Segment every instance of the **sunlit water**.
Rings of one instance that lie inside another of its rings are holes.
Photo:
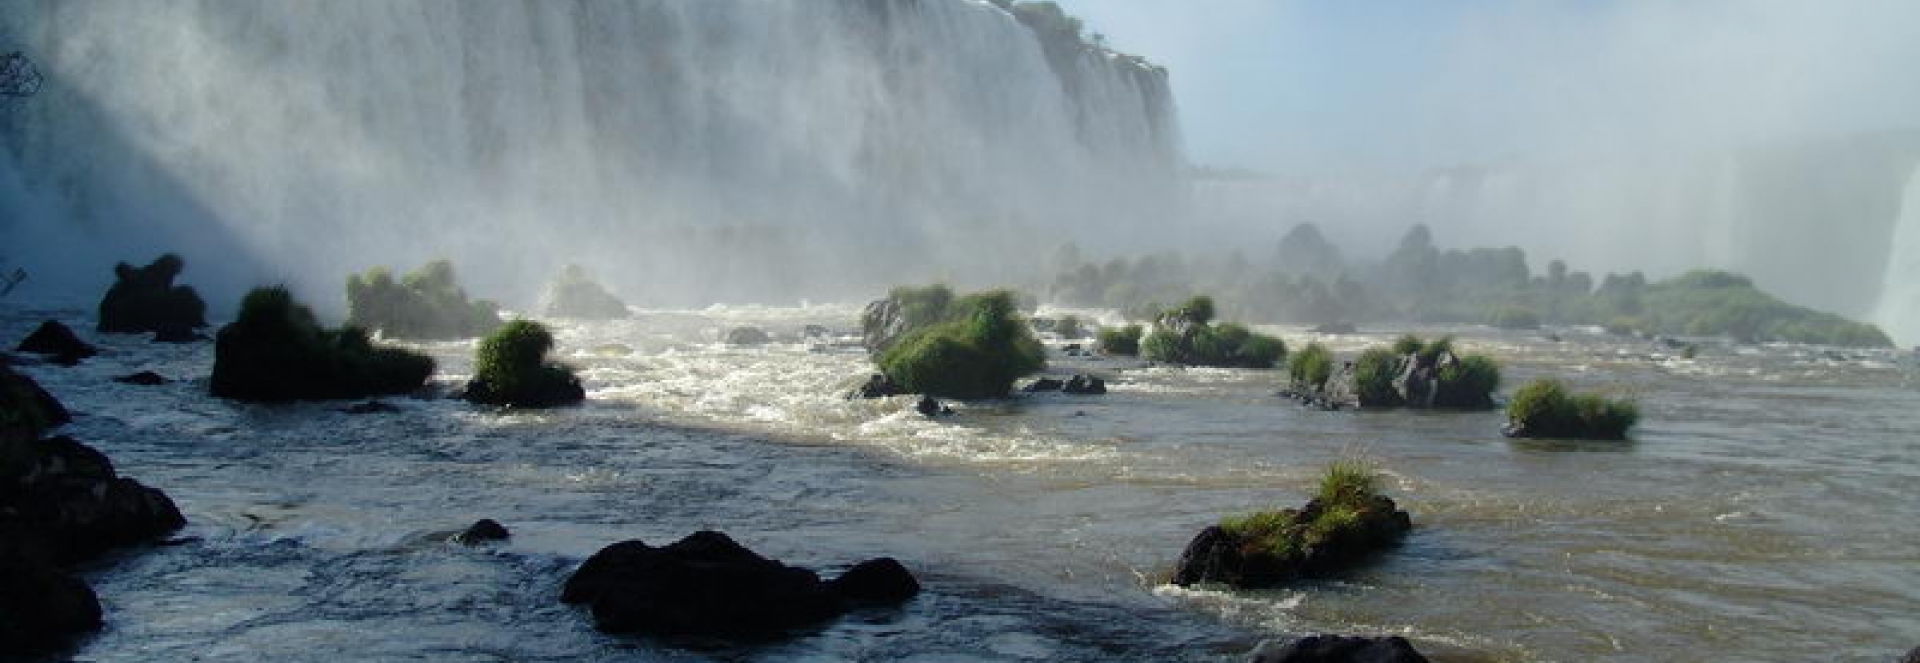
[[[107,451],[125,472],[170,492],[191,520],[181,543],[108,560],[88,573],[107,606],[109,626],[77,653],[94,661],[583,660],[1234,660],[1260,638],[1321,631],[1404,634],[1445,661],[1886,661],[1920,642],[1920,502],[1914,432],[1920,428],[1915,361],[1906,353],[1710,345],[1693,361],[1651,345],[1567,329],[1561,343],[1530,334],[1452,330],[1505,363],[1508,387],[1544,374],[1639,397],[1645,417],[1629,444],[1513,442],[1499,436],[1500,413],[1312,412],[1276,397],[1278,372],[1166,368],[1056,357],[1054,371],[1105,374],[1113,393],[1099,398],[1053,394],[961,407],[957,418],[926,420],[906,400],[846,401],[840,395],[871,371],[859,348],[802,339],[804,324],[849,329],[856,307],[644,311],[631,321],[557,325],[562,358],[584,370],[589,404],[540,414],[499,414],[445,399],[397,399],[399,415],[347,416],[334,404],[243,406],[206,396],[212,346],[161,346],[130,337],[99,338],[105,354],[76,368],[25,368],[82,415],[68,432]],[[902,608],[859,613],[782,643],[746,647],[603,636],[555,597],[567,573],[601,545],[633,537],[661,544],[702,528],[721,529],[770,556],[831,572],[869,556],[895,555],[921,576],[928,591]],[[1346,453],[1375,459],[1418,526],[1404,547],[1344,579],[1255,594],[1180,590],[1163,585],[1169,568],[1192,533],[1225,514],[1302,502],[1320,465]],[[9,306],[0,317],[0,339],[18,339],[45,316],[90,328],[82,312]],[[513,528],[510,544],[469,550],[444,539],[481,516]],[[441,362],[439,386],[464,380],[471,344],[427,345]],[[734,325],[759,325],[783,341],[754,349],[717,342]],[[159,387],[120,386],[107,378],[143,369],[186,380]],[[1323,339],[1344,353],[1390,337],[1381,333]],[[1295,346],[1312,335],[1278,329]]]

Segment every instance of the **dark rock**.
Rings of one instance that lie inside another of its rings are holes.
[[[510,396],[495,388],[492,383],[479,379],[470,380],[466,385],[463,398],[473,403],[485,405],[508,406],[519,408],[547,408],[578,404],[585,400],[584,387],[578,379],[569,375],[568,379],[547,381],[541,389],[522,389]]]
[[[772,338],[767,332],[753,327],[737,327],[729,330],[725,333],[724,342],[730,345],[752,346],[763,345],[771,342]]]
[[[102,611],[97,596],[85,583],[53,565],[37,553],[25,550],[23,534],[0,528],[0,651],[12,655],[44,654],[65,646],[78,636],[99,629],[102,625]]]
[[[322,329],[310,309],[296,301],[284,287],[257,288],[244,297],[237,320],[219,330],[215,343],[215,358],[209,385],[213,396],[252,402],[283,402],[299,400],[343,400],[412,392],[425,384],[433,371],[434,361],[425,355],[398,348],[375,346],[361,328]]]
[[[923,396],[920,401],[916,404],[916,410],[921,414],[928,417],[953,415],[954,411],[949,407],[942,404],[931,396]]]
[[[68,563],[90,559],[115,548],[143,543],[172,532],[186,524],[175,504],[164,493],[129,478],[56,477],[39,480],[15,500],[5,519],[26,529],[41,532],[51,541],[56,561]]]
[[[851,603],[870,604],[896,604],[912,598],[920,592],[920,585],[908,570],[895,559],[888,557],[883,557],[862,562],[828,583],[831,589],[843,599]]]
[[[73,366],[81,360],[98,354],[97,349],[79,339],[70,328],[57,321],[49,320],[44,322],[16,347],[17,351],[45,355],[60,365]]]
[[[1040,378],[1024,387],[1023,391],[1030,393],[1047,392],[1060,391],[1065,385],[1064,381],[1054,378]]]
[[[900,301],[890,298],[870,302],[862,312],[862,344],[871,353],[877,354],[912,329],[905,307]]]
[[[184,268],[184,262],[175,254],[165,254],[143,268],[136,268],[123,262],[115,266],[117,279],[100,302],[98,331],[109,333],[135,333],[156,332],[158,342],[189,342],[195,335],[193,330],[207,326],[205,319],[205,304],[192,288],[184,285],[174,285],[173,281]]]
[[[151,371],[143,371],[137,373],[111,378],[116,382],[126,384],[142,386],[157,386],[167,384],[167,379]]]
[[[491,519],[483,519],[476,522],[453,539],[460,544],[471,546],[493,541],[503,541],[510,538],[510,533],[503,525]]]
[[[1910,651],[1901,659],[1900,663],[1920,663],[1920,647],[1917,647]]]
[[[1063,393],[1078,395],[1103,395],[1107,393],[1107,389],[1104,380],[1096,377],[1081,375],[1074,375],[1066,383],[1062,389]]]
[[[1181,555],[1173,580],[1175,585],[1188,586],[1198,583],[1221,583],[1240,588],[1272,587],[1299,578],[1325,576],[1352,568],[1378,552],[1398,543],[1412,527],[1408,513],[1399,510],[1391,499],[1375,495],[1357,514],[1358,524],[1335,532],[1323,540],[1307,545],[1295,553],[1283,555],[1262,548],[1219,526],[1209,526],[1196,535]],[[1288,510],[1289,529],[1302,529],[1319,517],[1322,506],[1316,499],[1300,510]]]
[[[901,395],[905,393],[904,389],[884,375],[875,373],[858,388],[848,395],[848,399],[869,399],[882,398]]]
[[[1082,344],[1074,343],[1063,345],[1062,350],[1071,355],[1076,355],[1082,351]]]
[[[1263,643],[1254,651],[1250,660],[1254,663],[1428,663],[1428,659],[1421,655],[1402,637],[1371,638],[1330,635],[1312,635],[1281,645],[1271,641]]]
[[[822,325],[808,324],[803,329],[803,336],[811,338],[827,338],[833,336],[833,332],[828,328]]]
[[[754,638],[771,636],[838,617],[853,604],[868,600],[896,601],[903,593],[901,581],[882,560],[860,565],[869,568],[856,575],[851,571],[837,583],[823,583],[814,572],[762,557],[718,532],[701,531],[665,547],[655,548],[637,540],[613,544],[593,555],[566,581],[561,598],[565,603],[589,605],[596,627],[603,632],[666,635],[699,635]]]
[[[27,437],[37,437],[41,431],[72,422],[71,413],[55,398],[29,377],[13,371],[8,363],[0,362],[0,409],[10,410],[24,417],[15,424],[27,427]]]
[[[370,400],[351,405],[339,411],[352,415],[388,414],[401,412],[401,408],[378,400]]]
[[[1316,326],[1311,331],[1317,334],[1340,335],[1357,333],[1358,329],[1355,325],[1348,323],[1329,323]]]

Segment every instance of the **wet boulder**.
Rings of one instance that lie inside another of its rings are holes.
[[[97,597],[87,584],[54,565],[26,545],[26,535],[0,528],[0,652],[23,655],[44,654],[65,646],[79,636],[99,629],[102,625],[102,609]]]
[[[585,269],[575,265],[566,265],[543,298],[543,308],[547,316],[595,320],[625,319],[629,314],[626,304],[589,276]]]
[[[6,361],[0,359],[0,414],[12,415],[0,418],[0,427],[19,428],[21,434],[30,439],[38,436],[41,431],[71,422],[71,413],[55,398],[30,377],[14,372]]]
[[[1077,395],[1103,395],[1107,393],[1106,385],[1103,379],[1097,377],[1082,375],[1073,375],[1062,388],[1063,393]]]
[[[172,500],[160,491],[130,478],[118,476],[104,454],[63,436],[39,442],[38,456],[21,476],[16,477],[7,497],[0,501],[0,524],[21,531],[36,533],[45,540],[55,561],[70,563],[89,559],[116,548],[138,544],[168,534],[185,525],[185,520]]]
[[[1428,659],[1417,652],[1408,641],[1400,637],[1369,638],[1334,635],[1312,635],[1281,644],[1274,641],[1264,642],[1254,650],[1250,659],[1251,663],[1428,663]]]
[[[1036,380],[1023,387],[1022,391],[1029,393],[1052,392],[1061,391],[1066,383],[1057,378],[1043,377]]]
[[[1339,505],[1328,505],[1316,498],[1303,508],[1256,515],[1238,522],[1207,527],[1193,538],[1181,555],[1172,582],[1180,587],[1212,582],[1247,589],[1277,586],[1301,578],[1323,577],[1358,566],[1381,551],[1398,544],[1412,527],[1411,518],[1389,498],[1373,495]]]
[[[1917,647],[1910,651],[1901,659],[1900,663],[1920,663],[1920,647]]]
[[[753,346],[764,345],[773,341],[772,337],[766,331],[753,327],[734,327],[725,333],[723,339],[726,344],[740,346]]]
[[[401,408],[379,400],[369,400],[353,404],[340,410],[344,414],[355,415],[388,414],[401,412]]]
[[[76,365],[80,360],[95,356],[99,353],[96,348],[79,339],[71,329],[57,321],[49,320],[44,322],[16,347],[17,351],[47,356],[55,363],[67,366]]]
[[[143,371],[135,373],[112,378],[114,382],[139,386],[157,386],[167,384],[167,379],[151,371]]]
[[[489,542],[509,540],[510,536],[509,530],[495,520],[489,519],[483,519],[474,523],[465,530],[454,537],[455,541],[463,545],[474,546]]]
[[[871,399],[891,397],[906,394],[905,390],[899,385],[883,374],[875,373],[864,383],[849,394],[847,399]]]
[[[587,605],[599,630],[610,633],[764,638],[832,619],[863,603],[898,603],[918,591],[899,576],[905,570],[880,559],[865,563],[832,582],[822,582],[815,572],[763,557],[718,532],[701,531],[661,548],[636,540],[613,544],[591,556],[564,584],[562,602]]]
[[[956,413],[949,407],[944,405],[937,400],[930,396],[923,396],[916,405],[916,411],[925,416],[931,417],[944,416],[949,416]]]
[[[194,330],[208,326],[205,317],[205,304],[192,287],[174,284],[174,280],[184,268],[184,261],[175,254],[164,254],[145,267],[137,268],[123,262],[115,265],[116,281],[105,294],[99,305],[98,331],[106,333],[156,333],[156,342],[189,342],[199,337]]]

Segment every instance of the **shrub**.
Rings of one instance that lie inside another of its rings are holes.
[[[515,320],[505,324],[480,342],[475,359],[475,374],[467,389],[466,398],[475,403],[521,407],[548,407],[577,403],[584,399],[584,391],[579,381],[568,367],[546,361],[546,356],[555,343],[551,334],[541,323],[525,320]]]
[[[1425,347],[1425,343],[1418,337],[1410,334],[1406,334],[1397,339],[1392,347],[1393,354],[1402,356],[1419,353]]]
[[[409,392],[422,386],[433,372],[434,362],[427,356],[401,349],[376,347],[370,343],[364,331],[357,328],[321,329],[311,311],[296,301],[284,287],[257,288],[245,295],[236,321],[222,328],[216,337],[216,354],[210,389],[215,396],[239,400],[269,402],[344,399]]]
[[[1388,407],[1403,404],[1403,399],[1392,383],[1400,372],[1402,355],[1392,350],[1380,348],[1371,348],[1362,352],[1354,362],[1353,377],[1355,396],[1362,407]]]
[[[98,308],[99,314],[98,331],[112,333],[132,333],[153,332],[179,336],[190,336],[193,330],[206,326],[204,302],[191,287],[172,283],[184,267],[184,260],[171,253],[163,255],[145,267],[137,268],[123,262],[115,265],[116,280],[103,297]]]
[[[1460,358],[1455,362],[1441,366],[1437,375],[1439,381],[1434,405],[1441,407],[1472,408],[1484,408],[1493,406],[1492,394],[1497,391],[1501,380],[1498,364],[1489,357],[1482,355],[1470,355]]]
[[[1322,476],[1314,499],[1307,510],[1283,510],[1260,512],[1221,520],[1221,528],[1241,541],[1245,552],[1267,554],[1283,560],[1293,560],[1306,556],[1311,551],[1342,537],[1363,538],[1369,516],[1378,517],[1380,495],[1377,470],[1366,462],[1354,459],[1340,459],[1330,464]]]
[[[948,320],[907,333],[879,355],[878,363],[884,375],[909,392],[963,399],[1006,397],[1014,380],[1044,368],[1044,348],[1020,318],[1013,294],[1003,289],[970,295],[949,304],[949,314],[965,312]]]
[[[389,337],[422,340],[447,340],[469,338],[486,334],[500,326],[497,304],[484,300],[472,301],[458,284],[451,264],[443,260],[430,262],[396,281],[386,268],[376,268],[350,277],[347,283],[349,310],[349,325],[377,331]]]
[[[1637,406],[1628,399],[1608,399],[1596,394],[1571,394],[1559,380],[1541,379],[1522,387],[1509,402],[1507,434],[1514,437],[1622,440],[1639,418]]]
[[[1102,328],[1097,335],[1097,343],[1101,352],[1111,355],[1136,356],[1140,354],[1140,348],[1143,329],[1141,325],[1131,324],[1116,328]]]
[[[1500,307],[1493,314],[1489,322],[1493,326],[1501,329],[1514,330],[1530,330],[1539,329],[1541,325],[1540,317],[1533,311],[1524,307],[1512,306]]]
[[[1295,385],[1306,386],[1316,390],[1323,389],[1332,376],[1334,360],[1333,353],[1320,343],[1312,342],[1300,351],[1292,355],[1288,366],[1290,378]]]

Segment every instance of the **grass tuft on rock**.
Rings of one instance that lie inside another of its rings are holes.
[[[1332,352],[1325,346],[1317,342],[1311,342],[1303,349],[1290,357],[1288,364],[1289,377],[1296,387],[1306,388],[1317,391],[1325,388],[1333,373],[1334,367],[1334,358]]]
[[[553,334],[542,324],[527,320],[515,320],[505,324],[481,341],[476,352],[474,378],[468,385],[466,399],[476,403],[531,408],[551,407],[576,403],[584,400],[584,391],[578,378],[566,366],[546,361],[546,356],[554,346]]]
[[[1285,358],[1287,350],[1283,342],[1276,337],[1252,332],[1242,325],[1231,323],[1212,324],[1215,308],[1211,297],[1198,296],[1179,306],[1165,310],[1157,318],[1153,329],[1140,344],[1141,356],[1151,360],[1189,366],[1268,369],[1273,368]]]
[[[1527,384],[1514,394],[1507,407],[1509,422],[1505,431],[1510,437],[1571,439],[1621,440],[1639,420],[1638,406],[1629,399],[1613,399],[1597,394],[1571,392],[1560,380],[1542,379]]]
[[[999,398],[1008,395],[1015,379],[1039,370],[1045,366],[1044,349],[1020,315],[1014,293],[1003,289],[969,295],[955,300],[935,294],[906,298],[906,315],[910,321],[932,315],[931,304],[944,300],[946,320],[912,330],[886,347],[877,360],[882,372],[907,392],[961,399]]]

